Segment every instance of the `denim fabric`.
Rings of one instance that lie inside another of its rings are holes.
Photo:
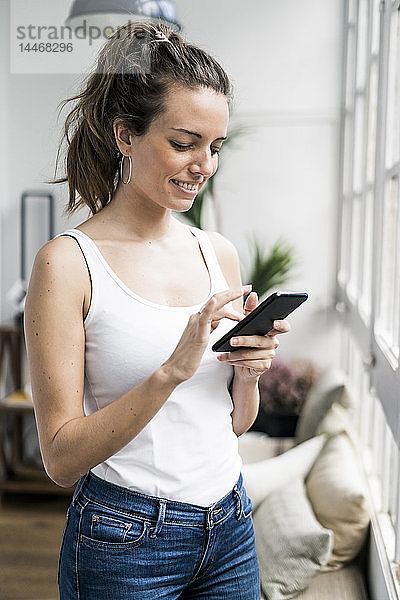
[[[68,510],[61,548],[58,577],[61,600],[167,600],[203,598],[211,600],[260,600],[259,566],[255,548],[255,538],[252,517],[253,505],[244,488],[242,474],[231,491],[221,499],[208,507],[204,507],[141,494],[105,481],[88,472],[78,483]]]

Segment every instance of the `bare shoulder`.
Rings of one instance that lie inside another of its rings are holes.
[[[217,231],[205,231],[212,244],[220,266],[227,282],[230,288],[238,287],[242,286],[242,282],[240,270],[240,262],[237,250],[233,243]],[[242,311],[242,299],[239,299],[233,302],[236,309]]]
[[[61,236],[51,240],[42,246],[37,253],[35,260],[35,263],[45,269],[45,265],[49,267],[49,270],[56,268],[71,269],[78,269],[82,264],[82,254],[75,240],[70,236]]]
[[[237,251],[233,243],[221,234],[215,231],[205,231],[211,242],[213,246],[218,259],[221,265],[223,264],[227,266],[234,264],[239,264],[239,259]]]
[[[212,244],[218,260],[225,276],[228,276],[229,279],[234,278],[234,280],[238,270],[240,275],[240,263],[238,253],[233,243],[217,231],[205,231]]]
[[[29,284],[27,303],[32,299],[32,295],[36,299],[49,295],[49,299],[56,299],[61,296],[74,300],[81,306],[90,290],[90,280],[85,261],[77,242],[69,236],[61,236],[51,240],[42,246],[36,255]]]

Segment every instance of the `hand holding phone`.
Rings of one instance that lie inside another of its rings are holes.
[[[230,345],[229,341],[233,336],[238,335],[248,336],[255,335],[266,335],[273,327],[273,321],[284,319],[304,302],[308,298],[308,294],[304,292],[275,292],[260,304],[249,314],[216,342],[212,347],[213,352],[230,352],[241,349],[238,347],[234,347]]]

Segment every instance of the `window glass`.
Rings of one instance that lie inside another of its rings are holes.
[[[356,97],[355,112],[354,141],[354,178],[353,182],[354,188],[354,192],[356,193],[361,191],[364,183],[363,162],[365,148],[364,137],[365,139],[364,120],[364,107],[365,101],[363,96],[359,95]]]
[[[354,143],[353,138],[353,113],[347,113],[345,121],[344,142],[343,178],[343,192],[346,197],[352,195],[353,181],[353,172],[352,168]]]
[[[349,0],[348,3],[348,21],[350,25],[355,25],[357,18],[357,0]]]
[[[394,527],[396,527],[397,505],[397,476],[399,464],[399,451],[397,445],[392,438],[390,448],[390,471],[392,475],[392,484],[389,490],[389,502],[388,511],[392,521]]]
[[[390,27],[390,44],[388,74],[388,90],[387,113],[386,146],[386,165],[388,169],[399,160],[400,144],[400,87],[399,76],[400,62],[399,58],[400,44],[399,40],[400,36],[400,22],[398,10],[392,11]]]
[[[364,210],[364,231],[362,268],[362,291],[360,301],[360,313],[364,321],[368,324],[370,320],[371,312],[372,271],[373,249],[373,211],[374,207],[373,202],[373,192],[370,191],[366,194]]]
[[[348,198],[344,198],[342,206],[342,226],[341,245],[340,260],[341,258],[340,268],[338,276],[339,281],[344,287],[348,281],[349,277],[349,255],[350,257],[349,249],[350,233],[349,235],[350,217],[350,210],[351,206]]]
[[[355,196],[352,202],[351,225],[350,248],[350,277],[348,291],[349,295],[354,303],[357,302],[360,294],[361,264],[361,246],[362,224],[362,201],[361,196]]]
[[[387,181],[385,192],[383,212],[382,255],[380,279],[379,316],[376,330],[379,338],[384,344],[384,349],[389,349],[394,357],[398,359],[398,325],[399,319],[398,315],[399,305],[399,259],[398,255],[400,251],[399,238],[399,178],[395,177]]]
[[[368,119],[367,160],[367,182],[371,184],[374,182],[375,174],[375,163],[376,141],[377,110],[378,92],[378,64],[375,60],[371,67],[369,85]]]
[[[367,65],[367,53],[368,45],[367,47],[368,33],[368,0],[359,0],[357,34],[357,70],[356,75],[357,89],[361,89],[365,86]]]
[[[381,0],[372,0],[372,29],[371,50],[372,55],[378,55],[379,51],[380,24],[380,6]]]
[[[348,40],[346,73],[346,106],[347,110],[354,110],[355,79],[355,28],[351,27],[348,31]]]

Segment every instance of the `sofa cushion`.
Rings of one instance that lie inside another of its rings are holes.
[[[332,368],[327,368],[317,380],[310,390],[298,421],[295,433],[295,437],[298,443],[302,442],[310,438],[316,434],[317,427],[329,410],[334,402],[336,402],[346,407],[351,405],[350,398],[346,388],[343,375],[338,371]]]
[[[261,588],[269,600],[280,600],[292,598],[307,586],[313,577],[329,559],[332,550],[333,540],[332,532],[322,527],[316,519],[306,495],[303,480],[299,477],[278,488],[268,495],[253,515],[256,539],[256,547],[260,569]]]
[[[334,572],[320,572],[312,579],[310,584],[306,589],[295,596],[296,600],[368,600],[364,578],[359,566],[355,564],[351,564]],[[262,592],[261,600],[269,600]]]
[[[288,450],[288,451],[278,456],[248,464],[243,464],[242,471],[244,483],[248,495],[251,499],[255,510],[258,506],[270,492],[295,478],[300,477],[304,479],[310,470],[316,458],[320,452],[326,440],[326,435],[321,435],[313,438]]]
[[[354,450],[358,456],[360,446],[358,433],[354,424],[354,417],[352,408],[346,408],[335,401],[332,406],[320,423],[317,428],[316,433],[318,435],[325,433],[329,438],[343,432],[347,434],[353,445]]]
[[[266,433],[255,431],[248,431],[238,437],[238,445],[239,453],[243,461],[243,463],[248,464],[271,458],[276,456],[275,448],[273,442],[274,438],[269,437]]]
[[[366,538],[370,517],[370,510],[368,505],[366,487],[354,449],[346,433],[341,433],[334,436],[327,441],[318,458],[314,464],[306,480],[306,490],[316,517],[322,526],[334,531],[334,546],[332,555],[325,569],[336,569],[351,561],[359,552]]]

